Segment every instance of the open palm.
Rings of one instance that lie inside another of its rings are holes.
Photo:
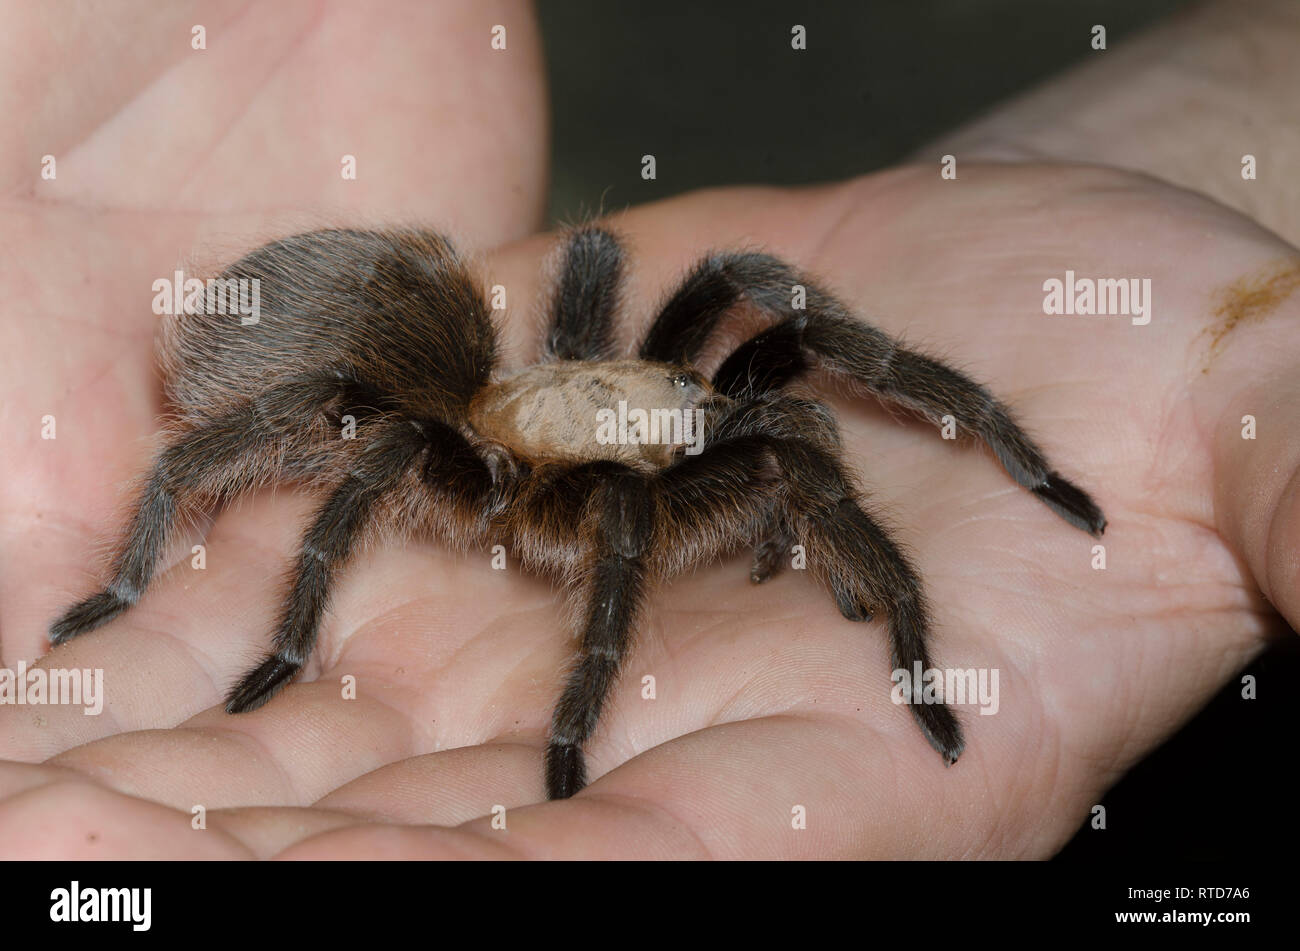
[[[863,400],[834,398],[849,457],[875,505],[914,553],[935,610],[935,657],[942,666],[998,668],[1001,706],[991,717],[966,708],[967,753],[948,770],[891,699],[884,623],[850,624],[805,573],[790,569],[758,589],[748,583],[747,554],[676,580],[652,593],[636,646],[588,753],[593,785],[569,802],[541,803],[544,732],[573,644],[557,594],[547,582],[493,567],[491,553],[449,554],[433,543],[375,549],[355,559],[338,588],[311,665],[299,681],[254,715],[227,717],[220,698],[268,642],[286,563],[314,500],[289,488],[248,497],[183,546],[135,610],[46,658],[48,666],[104,668],[108,702],[98,718],[67,707],[0,707],[0,837],[10,855],[197,856],[1046,856],[1061,846],[1114,779],[1196,711],[1254,653],[1278,624],[1259,588],[1295,623],[1296,449],[1283,441],[1295,409],[1295,302],[1257,309],[1214,345],[1222,288],[1269,273],[1296,252],[1238,214],[1137,175],[1084,167],[963,165],[957,182],[911,168],[817,189],[709,191],[613,218],[635,253],[622,333],[631,342],[677,275],[710,247],[760,246],[818,275],[867,319],[963,367],[1009,402],[1061,471],[1092,493],[1109,517],[1102,570],[1094,544],[1017,487],[985,452]],[[337,165],[313,188],[299,170],[329,146],[292,139],[282,174],[218,163],[222,180],[133,181],[139,197],[105,211],[98,195],[9,199],[0,234],[12,345],[4,354],[6,446],[0,546],[0,646],[6,666],[40,654],[47,621],[98,581],[94,542],[115,519],[123,483],[147,466],[158,403],[146,289],[194,245],[240,251],[285,230],[278,209],[327,204],[368,220],[427,218],[486,248],[529,230],[540,148],[508,168],[484,168],[465,139],[443,163],[451,182],[428,184],[428,166],[394,164],[361,206],[337,188]],[[507,365],[535,358],[542,263],[555,238],[540,236],[486,254],[484,278],[508,288]],[[1151,278],[1153,320],[1044,316],[1042,282],[1069,269],[1080,275]],[[256,100],[289,122],[294,99],[270,86]],[[232,189],[248,204],[232,209],[210,205]],[[57,417],[57,440],[39,439],[45,414]],[[207,567],[193,569],[189,546],[203,541]],[[1240,438],[1245,414],[1257,417],[1258,439]],[[344,676],[355,677],[357,699],[343,700]],[[791,828],[794,807],[806,810],[807,829]],[[193,829],[194,806],[205,807],[206,829]],[[486,817],[505,806],[504,830]],[[60,188],[76,165],[60,162]],[[132,194],[116,181],[103,194]]]

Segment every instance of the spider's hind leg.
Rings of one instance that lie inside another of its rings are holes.
[[[106,587],[70,607],[52,623],[49,629],[49,641],[56,646],[99,627],[116,617],[137,603],[152,576],[176,521],[177,499],[172,489],[168,487],[170,469],[165,452],[152,471],[136,503],[126,535],[115,558],[111,581]],[[181,457],[184,451],[173,454]]]
[[[136,501],[127,530],[114,559],[111,580],[105,589],[73,605],[50,626],[49,638],[55,646],[101,626],[136,604],[149,584],[181,515],[246,490],[271,478],[293,446],[303,442],[302,420],[347,389],[345,384],[332,380],[308,379],[272,386],[244,405],[201,424],[173,439],[159,454]]]
[[[415,457],[428,444],[425,435],[407,419],[391,419],[379,424],[379,432],[368,440],[348,475],[333,490],[303,537],[290,591],[282,610],[274,641],[274,649],[258,666],[245,675],[228,696],[226,707],[228,713],[248,712],[262,705],[302,669],[313,649],[336,572],[351,555],[356,540],[383,496],[404,476]]]
[[[248,712],[263,705],[301,670],[313,652],[335,578],[354,553],[359,536],[381,516],[384,505],[409,488],[419,459],[427,460],[418,478],[424,481],[421,490],[441,491],[443,503],[477,517],[492,508],[505,482],[455,428],[438,420],[389,416],[371,423],[372,429],[357,434],[364,442],[353,458],[347,475],[336,485],[303,536],[289,591],[282,606],[271,652],[230,691],[225,708],[230,714]],[[403,523],[392,527],[409,532],[411,524]]]

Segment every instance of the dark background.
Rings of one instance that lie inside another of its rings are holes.
[[[553,107],[551,222],[570,221],[706,186],[750,183],[795,184],[844,178],[896,163],[929,140],[1092,54],[1091,26],[1105,24],[1109,48],[1188,3],[1184,0],[890,0],[802,3],[751,0],[611,3],[543,0],[540,9]],[[1287,689],[1300,678],[1300,640],[1287,636],[1248,670],[1258,678],[1258,700],[1244,701],[1235,680],[1196,719],[1120,781],[1105,798],[1108,830],[1082,829],[1057,858],[1061,860],[1290,858],[1295,824],[1283,778],[1290,774],[1292,710],[1284,706]],[[789,46],[794,23],[807,27],[809,49],[798,53]],[[641,156],[650,153],[657,159],[657,180],[641,180]]]
[[[1092,25],[1106,25],[1108,48],[1187,3],[1182,0],[826,0],[799,3],[770,0],[591,2],[587,0],[543,0],[539,6],[550,80],[553,117],[551,220],[567,221],[598,208],[617,209],[705,186],[753,183],[794,184],[844,178],[893,164],[931,139],[1088,56],[1106,55],[1090,49]],[[648,153],[657,157],[657,181],[641,180],[641,156]],[[793,24],[807,27],[808,50],[795,52],[790,45]]]

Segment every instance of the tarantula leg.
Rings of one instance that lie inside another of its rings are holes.
[[[247,712],[262,706],[304,666],[313,649],[336,573],[350,557],[357,537],[367,524],[378,502],[399,482],[428,441],[425,431],[408,420],[396,419],[379,424],[380,430],[366,445],[351,472],[337,486],[317,514],[302,541],[293,581],[279,620],[271,653],[233,688],[227,698],[226,709],[230,714]]]
[[[646,478],[619,466],[617,471],[611,471],[595,497],[600,509],[586,582],[587,603],[578,658],[555,709],[546,756],[546,782],[548,799],[568,798],[586,786],[586,776],[582,748],[592,734],[632,640],[634,620],[646,585],[647,572],[643,559],[651,542],[653,501]]]
[[[176,499],[169,486],[167,456],[181,454],[168,450],[156,465],[135,505],[126,538],[116,557],[111,580],[105,589],[86,598],[70,607],[49,627],[49,641],[58,645],[101,626],[136,604],[152,577],[175,521]]]
[[[780,322],[762,331],[735,349],[715,372],[713,383],[715,391],[736,399],[747,399],[778,390],[812,368],[814,363],[804,351],[804,329],[798,320]]]
[[[771,292],[778,287],[784,265],[776,259],[757,254],[739,253],[720,253],[707,256],[691,270],[664,304],[648,329],[639,349],[641,359],[685,365],[693,364],[723,316],[748,293],[756,305],[766,311],[781,312],[789,303],[789,287],[784,288],[785,298],[778,301]]]
[[[760,542],[754,550],[750,576],[751,583],[760,584],[781,571],[794,543],[794,539],[779,512],[774,511]]]
[[[852,621],[869,621],[878,607],[887,613],[893,667],[911,672],[918,662],[924,671],[932,667],[926,643],[931,624],[921,579],[900,547],[857,501],[858,494],[837,456],[833,424],[821,405],[791,397],[768,397],[735,406],[727,416],[718,421],[697,464],[709,459],[711,453],[738,450],[771,456],[780,470],[786,518],[793,535],[806,546],[810,566],[829,588],[842,615]],[[913,702],[908,705],[926,738],[948,764],[955,762],[965,747],[958,719],[947,705]]]
[[[1107,520],[1089,495],[1054,471],[1041,450],[1014,420],[1009,409],[985,388],[946,364],[905,348],[849,317],[810,321],[805,331],[805,344],[832,370],[845,374],[882,397],[908,407],[939,425],[945,415],[953,415],[959,424],[987,444],[1010,475],[1071,524],[1098,537],[1104,532]]]
[[[1055,472],[1040,449],[1015,421],[1009,409],[982,386],[947,365],[906,348],[884,332],[855,318],[841,302],[785,263],[760,253],[714,254],[697,265],[657,315],[641,347],[642,358],[691,363],[728,310],[744,298],[778,321],[735,350],[716,372],[713,386],[724,395],[742,399],[780,388],[817,364],[860,384],[879,397],[911,409],[938,424],[947,416],[988,445],[1008,473],[1068,522],[1098,537],[1105,530],[1106,518],[1088,494]],[[803,288],[804,308],[793,310],[793,290]]]
[[[797,535],[806,542],[812,567],[825,579],[843,616],[852,621],[871,621],[876,607],[885,609],[888,619],[893,669],[911,673],[918,662],[923,671],[932,667],[926,644],[930,622],[920,577],[890,535],[856,502],[856,493],[832,455],[817,447],[791,440],[775,443],[773,448],[787,476],[793,514],[798,514]],[[908,705],[923,733],[948,765],[956,761],[965,745],[958,719],[947,705],[913,702]]]
[[[597,360],[610,358],[614,352],[613,321],[619,303],[624,264],[624,251],[614,235],[599,227],[583,227],[570,232],[558,286],[552,304],[551,326],[544,344],[544,360]]]
[[[933,667],[926,644],[930,624],[929,611],[918,574],[885,530],[851,497],[841,498],[832,515],[809,516],[815,555],[824,561],[838,607],[849,620],[870,620],[872,615],[864,606],[872,602],[884,605],[889,617],[893,669],[907,671],[910,676],[917,665],[925,672]],[[924,703],[918,695],[908,706],[927,739],[948,765],[957,761],[966,744],[958,719],[945,703]]]
[[[480,507],[484,520],[490,520],[503,512],[513,498],[523,471],[523,465],[514,455],[504,448],[493,445],[478,446],[477,451],[481,458],[481,464],[487,474],[488,482],[484,490],[484,504]]]
[[[347,389],[348,384],[330,380],[308,379],[272,386],[243,406],[181,435],[160,452],[137,500],[125,536],[118,549],[107,588],[72,606],[50,626],[50,641],[56,645],[101,626],[136,603],[150,582],[180,513],[250,488],[276,466],[266,464],[272,451],[282,458],[288,445],[284,437],[297,435],[301,417]]]

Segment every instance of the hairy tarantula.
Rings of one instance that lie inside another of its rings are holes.
[[[894,668],[932,667],[926,645],[929,615],[921,581],[905,554],[867,511],[839,453],[839,432],[827,406],[783,388],[817,367],[938,422],[947,414],[989,446],[1011,476],[1073,525],[1100,536],[1106,520],[1087,494],[1058,475],[1000,401],[960,372],[898,344],[784,262],[758,253],[713,253],[696,264],[658,312],[634,358],[619,358],[612,339],[626,255],[613,233],[590,225],[569,233],[540,363],[503,379],[496,377],[497,337],[479,284],[445,239],[427,231],[326,230],[290,237],[250,252],[221,276],[260,281],[261,317],[254,325],[211,314],[180,315],[165,322],[159,351],[176,420],[142,487],[106,589],[74,605],[50,627],[55,645],[103,624],[139,601],[179,520],[253,489],[285,481],[309,481],[328,493],[305,533],[269,655],[232,689],[225,709],[235,714],[260,707],[301,670],[313,649],[333,581],[366,533],[434,536],[464,549],[504,539],[528,569],[559,576],[585,603],[578,656],[553,714],[544,768],[550,798],[570,797],[586,784],[583,751],[631,645],[639,607],[651,584],[742,546],[754,547],[752,581],[769,578],[796,541],[846,619],[866,621],[880,608],[888,616]],[[672,426],[661,441],[598,438],[599,419],[620,405],[703,420],[696,439]],[[692,366],[726,314],[744,303],[766,318],[766,328],[733,350],[708,381]],[[960,723],[945,703],[908,704],[927,739],[950,765],[965,748]],[[356,419],[354,438],[339,438],[345,415]]]

